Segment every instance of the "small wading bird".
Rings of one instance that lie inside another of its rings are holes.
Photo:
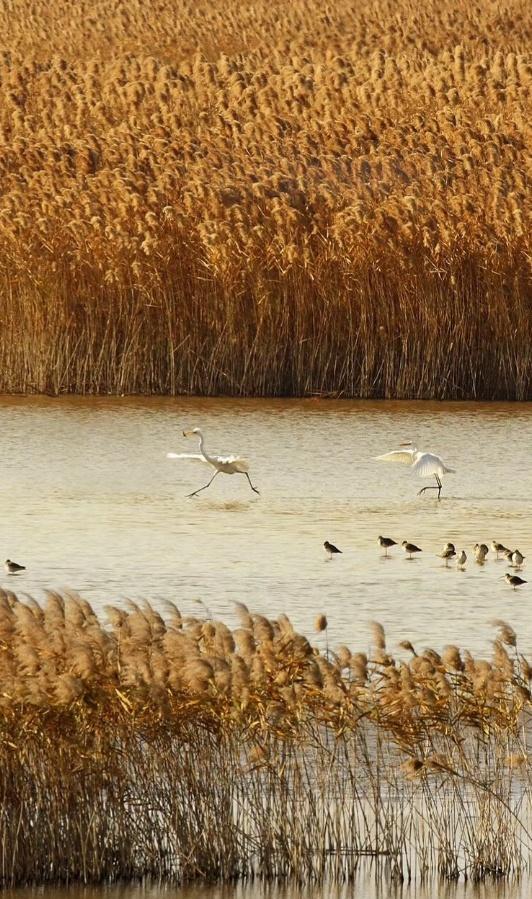
[[[328,554],[330,560],[334,554],[342,554],[342,551],[328,541],[327,540],[323,544],[326,551]]]
[[[499,554],[502,553],[504,554],[508,552],[508,548],[493,539],[491,545],[492,551],[496,553],[496,558],[499,559]]]
[[[252,483],[248,473],[249,465],[246,459],[234,455],[230,456],[210,455],[204,447],[204,437],[199,427],[188,431],[183,431],[183,436],[187,437],[196,436],[199,438],[199,453],[167,453],[167,458],[178,459],[190,459],[210,465],[216,469],[213,475],[207,484],[187,496],[191,497],[208,488],[219,473],[232,474],[237,473],[245,475],[249,483],[252,490],[259,495],[259,491]]]
[[[527,583],[527,581],[516,575],[512,575],[509,573],[507,573],[503,576],[507,583],[512,586],[514,590],[518,587],[523,585]]]
[[[8,559],[4,562],[4,568],[8,574],[16,574],[21,571],[26,570],[26,567]]]
[[[427,452],[421,452],[411,440],[400,445],[404,447],[411,447],[408,449],[394,451],[375,457],[377,461],[396,462],[411,466],[411,470],[420,477],[430,477],[434,476],[436,480],[436,486],[427,486],[418,491],[418,495],[423,494],[426,490],[433,489],[438,490],[438,499],[440,499],[441,491],[443,485],[441,479],[444,474],[449,473],[453,473],[456,471],[446,466],[440,456]]]
[[[489,551],[487,544],[480,544],[476,543],[473,548],[475,555],[475,559],[479,564],[483,564],[486,558]]]
[[[404,551],[408,556],[409,559],[412,559],[414,553],[423,552],[420,548],[415,545],[404,540],[401,545]]]
[[[450,558],[455,557],[456,553],[454,545],[448,542],[439,555],[439,557],[445,560],[445,567],[448,567],[448,562]]]
[[[397,545],[397,542],[390,538],[379,536],[378,539],[379,544],[385,551],[385,556],[388,556],[388,549],[393,546]]]
[[[464,570],[467,560],[467,556],[464,550],[461,550],[457,558],[457,566],[460,570]]]
[[[515,549],[511,556],[511,560],[513,567],[517,568],[521,568],[525,558],[519,550]]]

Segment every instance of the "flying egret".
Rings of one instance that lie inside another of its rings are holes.
[[[327,540],[324,543],[324,547],[326,551],[329,555],[329,559],[332,559],[333,554],[340,554],[343,552]]]
[[[391,538],[380,536],[378,538],[379,545],[385,550],[385,556],[388,556],[388,549],[397,544],[398,543]]]
[[[456,471],[446,466],[440,456],[431,453],[419,451],[413,441],[409,441],[399,445],[410,448],[394,451],[375,457],[377,461],[396,462],[411,466],[412,471],[420,477],[430,477],[434,476],[436,480],[436,486],[427,486],[418,491],[419,496],[429,489],[438,489],[438,499],[440,499],[442,484],[441,477],[447,473],[453,473]]]
[[[16,574],[21,571],[25,570],[25,566],[19,564],[9,559],[7,559],[4,564],[4,568],[8,574]]]
[[[259,491],[252,483],[248,472],[249,464],[246,459],[234,455],[228,456],[210,455],[204,445],[204,436],[202,432],[198,427],[191,430],[183,431],[183,436],[187,437],[196,436],[199,438],[199,453],[167,453],[167,458],[178,459],[190,459],[210,465],[216,469],[212,477],[207,484],[187,496],[191,497],[194,496],[211,485],[216,476],[221,472],[227,474],[241,473],[246,476],[252,490],[259,495]]]

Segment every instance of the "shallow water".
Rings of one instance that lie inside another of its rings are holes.
[[[206,614],[200,602],[215,616],[233,622],[233,599],[272,616],[284,611],[309,636],[317,613],[325,611],[329,619],[328,641],[367,648],[370,619],[384,623],[392,647],[402,638],[438,648],[449,642],[487,653],[494,632],[489,620],[503,617],[517,629],[522,651],[532,654],[531,584],[513,592],[501,578],[508,566],[490,555],[484,567],[473,562],[471,544],[496,539],[529,555],[532,551],[532,404],[503,404],[308,400],[298,401],[131,398],[1,398],[2,432],[0,553],[28,566],[21,576],[0,575],[1,585],[40,597],[44,588],[78,590],[100,610],[107,603],[120,603],[124,598],[173,599],[185,613]],[[262,493],[254,495],[244,477],[219,475],[209,490],[190,500],[185,495],[208,481],[210,469],[194,462],[165,459],[166,451],[196,451],[195,441],[184,439],[182,429],[202,426],[211,452],[237,452],[250,458],[252,479]],[[419,481],[406,467],[375,462],[372,457],[413,436],[421,448],[438,452],[457,473],[446,477],[441,503],[433,490],[419,497],[416,491],[428,481]],[[379,533],[419,544],[424,553],[410,562],[397,547],[386,560],[375,542]],[[471,556],[465,572],[448,567],[435,555],[449,539]],[[340,547],[344,553],[327,562],[322,545],[326,538]]]
[[[265,885],[258,883],[233,886],[191,886],[180,888],[145,887],[126,885],[116,887],[87,888],[79,887],[6,890],[2,893],[5,899],[93,899],[529,899],[531,892],[530,880],[526,878],[513,882],[501,881],[491,881],[479,884],[465,883],[446,883],[431,880],[425,884],[395,884],[369,870],[363,872],[350,885],[336,886],[331,884],[300,887],[294,884]]]

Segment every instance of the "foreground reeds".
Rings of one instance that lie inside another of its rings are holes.
[[[453,646],[419,653],[406,641],[397,659],[387,650],[383,628],[374,625],[374,646],[369,655],[343,647],[320,652],[282,616],[274,622],[239,605],[240,626],[232,630],[220,621],[185,618],[168,602],[163,617],[148,604],[107,609],[108,625],[103,625],[87,602],[74,595],[49,594],[44,606],[3,591],[0,595],[0,879],[4,885],[80,880],[84,882],[151,876],[170,880],[295,877],[301,880],[351,877],[364,857],[376,857],[392,877],[421,877],[434,871],[447,878],[502,876],[527,868],[532,850],[532,784],[528,753],[531,667],[518,651],[514,631],[500,621],[491,660],[476,659]],[[326,619],[319,617],[316,630],[327,630]]]
[[[526,0],[504,0],[472,6],[457,0],[360,4],[334,0],[325,7],[317,0],[188,3],[174,2],[112,4],[107,0],[74,4],[67,18],[58,0],[14,0],[0,9],[1,52],[0,141],[0,391],[88,391],[282,395],[328,392],[352,396],[527,399],[532,396],[532,328],[530,270],[530,15]]]

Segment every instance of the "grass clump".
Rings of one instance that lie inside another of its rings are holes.
[[[447,878],[501,876],[522,871],[531,861],[531,791],[528,731],[530,716],[530,664],[519,654],[514,630],[501,621],[491,660],[477,659],[453,646],[419,653],[407,642],[405,659],[391,656],[382,626],[375,627],[375,645],[370,653],[353,652],[346,646],[320,652],[283,616],[274,621],[239,606],[240,624],[234,629],[211,619],[186,618],[169,602],[162,615],[148,604],[108,609],[106,625],[79,595],[49,593],[44,606],[4,591],[0,595],[0,837],[1,841],[0,878],[3,885],[65,881],[99,882],[148,876],[178,882],[256,876],[305,881],[351,877],[366,856],[385,861],[384,869],[394,877],[412,879],[433,872]]]

